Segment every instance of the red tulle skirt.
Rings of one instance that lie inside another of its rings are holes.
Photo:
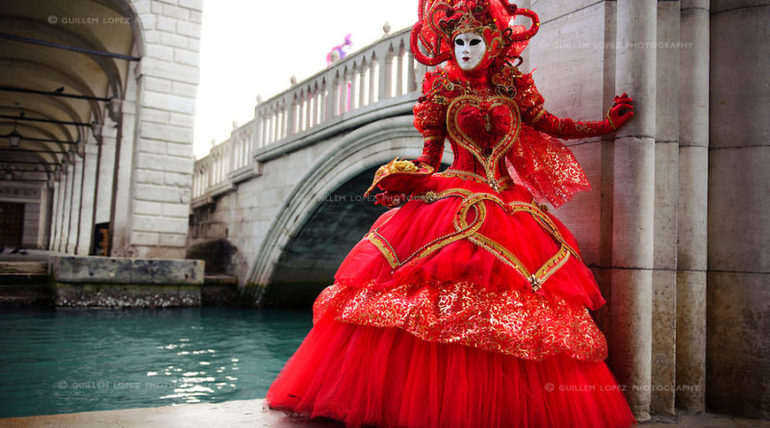
[[[493,428],[501,427],[630,427],[635,421],[627,401],[604,361],[607,353],[606,340],[586,309],[598,309],[604,302],[591,272],[580,258],[574,238],[558,220],[539,210],[511,210],[512,202],[532,203],[531,193],[518,185],[498,193],[482,182],[434,174],[422,190],[452,196],[411,201],[382,215],[341,264],[333,285],[324,290],[314,304],[314,327],[268,390],[266,401],[270,407],[313,417],[326,417],[342,421],[348,426]],[[551,262],[555,267],[540,285],[521,272],[534,272]],[[430,246],[455,233],[463,233],[473,227],[473,234],[427,251]],[[565,244],[571,248],[570,256],[556,260]],[[480,193],[494,196],[487,200],[474,200]]]
[[[577,361],[561,354],[540,361],[522,359],[460,345],[424,341],[398,328],[383,328],[341,323],[328,316],[316,324],[269,389],[266,400],[270,407],[313,417],[326,417],[345,422],[345,426],[493,428],[497,427],[570,428],[630,427],[635,421],[625,398],[605,363]]]

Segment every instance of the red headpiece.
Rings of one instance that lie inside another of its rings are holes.
[[[506,0],[420,0],[418,15],[419,19],[412,29],[410,43],[412,53],[417,61],[430,66],[434,66],[451,59],[452,41],[457,34],[468,32],[475,32],[483,36],[493,55],[508,58],[517,57],[526,46],[528,40],[536,34],[540,25],[538,16],[532,11],[525,9],[519,9],[516,5],[508,4]],[[527,16],[533,21],[529,30],[522,26],[512,26],[511,23],[516,15]],[[427,54],[421,50],[419,44],[423,46]]]

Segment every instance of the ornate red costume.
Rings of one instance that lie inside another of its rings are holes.
[[[588,312],[605,304],[590,269],[583,263],[574,236],[537,201],[544,199],[557,207],[590,184],[570,151],[557,138],[586,138],[611,132],[632,117],[631,99],[622,94],[602,122],[582,122],[560,119],[547,112],[530,74],[522,74],[512,62],[539,28],[536,14],[498,0],[441,2],[421,0],[420,19],[412,31],[412,54],[428,66],[449,62],[424,76],[423,95],[414,109],[416,127],[424,137],[424,154],[412,162],[395,160],[378,170],[373,187],[384,189],[377,201],[393,208],[380,217],[342,263],[331,286],[323,291],[314,304],[314,327],[268,391],[267,402],[271,407],[344,421],[348,426],[440,427],[627,427],[635,422],[628,405],[606,363],[607,343]],[[437,173],[446,140],[451,144],[455,159],[448,169]],[[508,27],[514,15],[526,15],[534,21],[531,28]]]

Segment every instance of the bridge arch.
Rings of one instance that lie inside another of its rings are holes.
[[[324,153],[320,157],[293,189],[280,209],[256,255],[246,285],[246,293],[255,305],[263,305],[275,279],[281,259],[317,211],[334,192],[343,189],[347,192],[356,187],[359,195],[363,193],[362,180],[369,183],[376,168],[396,157],[414,158],[420,154],[423,141],[413,125],[413,115],[383,119],[361,127],[343,137]],[[451,153],[445,153],[444,160],[451,159]],[[352,212],[347,215],[372,215]],[[362,236],[367,230],[360,230]]]

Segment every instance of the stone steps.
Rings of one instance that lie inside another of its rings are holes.
[[[0,307],[18,307],[39,306],[50,307],[54,305],[53,294],[50,287],[48,262],[34,262],[0,261]]]
[[[21,280],[34,280],[47,279],[48,275],[48,262],[28,262],[6,261],[0,261],[0,285],[11,283]]]

